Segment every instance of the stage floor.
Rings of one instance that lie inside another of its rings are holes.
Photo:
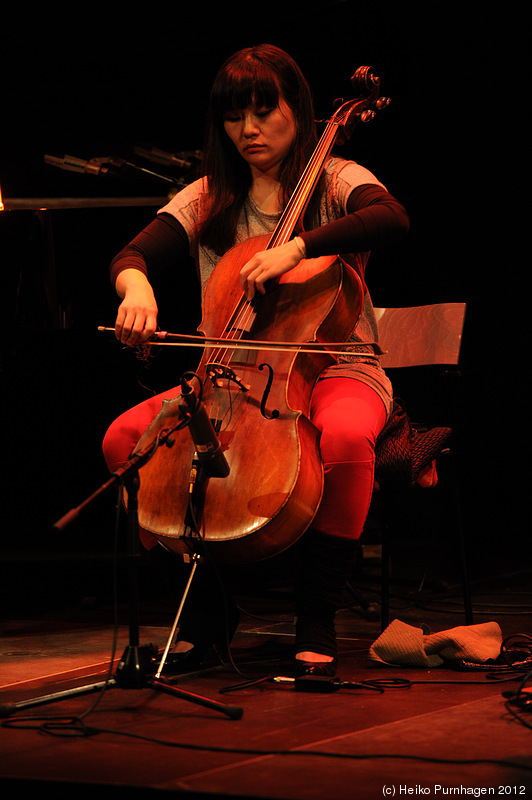
[[[111,684],[106,689],[29,707],[20,704],[74,687],[99,685],[108,676],[115,631],[112,606],[36,612],[2,622],[1,679],[0,776],[5,789],[53,787],[56,798],[88,786],[97,791],[110,786],[115,793],[170,791],[184,797],[324,799],[492,794],[529,797],[532,789],[532,714],[523,713],[521,722],[512,713],[502,692],[517,690],[523,675],[506,675],[503,683],[480,671],[465,672],[443,666],[433,668],[386,666],[369,661],[368,648],[380,635],[380,622],[367,620],[358,605],[343,609],[338,616],[340,655],[337,683],[329,693],[296,689],[293,682],[274,682],[273,677],[286,675],[293,635],[290,603],[285,593],[274,589],[269,594],[238,597],[243,616],[232,646],[232,663],[181,676],[170,684],[187,695],[176,697],[146,687],[129,689]],[[474,595],[475,624],[493,620],[500,624],[503,636],[531,633],[530,596],[523,586],[507,588],[484,587]],[[418,607],[406,589],[399,589],[392,598],[392,617],[416,627],[424,623],[437,633],[464,624],[459,595]],[[176,612],[162,604],[140,604],[140,644],[164,648]],[[127,608],[119,608],[116,651],[118,661],[131,641]],[[196,704],[196,695],[241,710],[234,718],[224,709]],[[366,682],[385,679],[380,692]],[[396,685],[395,678],[409,683]]]

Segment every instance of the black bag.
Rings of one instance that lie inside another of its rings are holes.
[[[394,398],[392,411],[376,442],[375,454],[376,458],[375,469],[375,480],[381,488],[409,488],[414,486],[421,471],[433,461],[445,448],[453,431],[447,427],[438,427],[425,430],[418,430],[412,424],[400,398]]]

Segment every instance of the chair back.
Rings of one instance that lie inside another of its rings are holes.
[[[441,303],[414,307],[394,308],[375,308],[375,312],[379,331],[379,343],[385,354],[380,357],[381,364],[384,369],[429,365],[458,365],[466,308],[466,303]]]

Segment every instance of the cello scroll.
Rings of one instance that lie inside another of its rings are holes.
[[[390,98],[379,95],[380,79],[374,72],[371,66],[360,66],[351,77],[351,84],[357,95],[354,99],[347,101],[340,99],[335,101],[336,110],[331,121],[335,121],[339,128],[336,140],[339,145],[344,144],[351,136],[355,127],[360,123],[367,123],[374,119],[377,113],[387,108],[391,102]]]

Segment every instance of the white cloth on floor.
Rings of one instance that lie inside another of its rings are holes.
[[[421,628],[412,626],[395,619],[382,633],[370,648],[369,655],[372,660],[383,664],[425,667],[437,667],[449,661],[463,660],[475,663],[483,663],[499,656],[502,642],[502,632],[498,623],[492,621],[475,625],[456,627],[442,632],[426,634]]]

